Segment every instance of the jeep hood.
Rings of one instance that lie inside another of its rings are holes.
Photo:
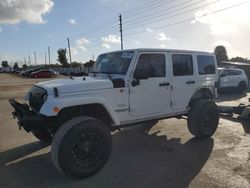
[[[54,93],[53,92],[54,88],[57,88],[59,93],[59,95],[64,93],[81,92],[94,90],[107,89],[113,88],[113,85],[110,79],[105,78],[101,77],[75,77],[71,79],[70,78],[64,79],[60,79],[42,82],[35,84],[35,85],[45,89],[47,90],[49,95]]]

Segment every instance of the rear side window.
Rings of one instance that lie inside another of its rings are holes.
[[[193,60],[192,55],[178,54],[174,54],[173,56],[172,54],[173,70],[173,75],[176,76],[184,76],[193,75]]]
[[[213,56],[205,55],[199,55],[197,56],[198,66],[199,73],[200,75],[215,74],[216,70],[215,72],[215,60]]]
[[[229,70],[229,75],[234,76],[243,74],[242,73],[242,71],[238,70]]]

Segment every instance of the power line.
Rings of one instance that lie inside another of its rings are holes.
[[[144,20],[139,22],[131,23],[133,24],[128,24],[129,27],[126,27],[127,31],[128,30],[135,27],[131,27],[135,25],[137,26],[141,26],[147,24],[153,23],[161,21],[165,21],[165,20],[170,18],[174,18],[178,16],[183,15],[202,8],[210,6],[210,5],[218,3],[218,1],[213,1],[215,2],[208,3],[204,5],[197,7],[191,9],[186,11],[171,15],[171,16],[161,18],[161,16],[164,16],[175,12],[181,10],[182,10],[185,8],[181,9],[166,13],[153,17],[150,19]],[[186,8],[188,7],[184,7]]]
[[[111,28],[111,26],[113,27],[116,22],[117,24],[117,22],[114,17],[111,19],[110,19],[107,21],[101,24],[96,26],[96,27],[90,29],[85,32],[83,32],[71,35],[71,37],[74,37],[82,35],[87,35],[92,34],[96,32],[100,32],[100,29],[98,28],[105,29]]]
[[[147,3],[143,3],[145,4],[137,6],[135,8],[129,9],[121,12],[121,14],[128,14],[126,15],[131,14],[132,14],[136,11],[144,9],[148,7],[152,6],[152,4],[154,4],[158,2],[162,2],[166,0],[154,0]],[[131,12],[133,13],[130,13]]]
[[[170,0],[167,2],[166,2],[162,0],[163,1],[160,1],[157,5],[157,2],[154,2],[154,4],[143,8],[141,8],[138,10],[131,13],[126,16],[126,15],[125,13],[125,18],[131,17],[137,15],[142,14],[140,13],[147,12],[148,10],[152,11],[151,10],[164,6],[162,5],[166,5],[166,3],[169,3],[170,4],[176,0]],[[189,0],[191,1],[193,0]]]
[[[221,12],[231,9],[250,3],[250,1],[245,1],[247,2],[243,2],[235,5],[230,6],[214,11],[213,11],[209,14],[207,14],[199,16],[186,19],[176,22],[160,26],[152,28],[154,30],[158,30],[160,29],[169,27],[180,24],[192,21],[192,20],[201,18],[205,17]],[[124,36],[129,36],[143,33],[148,32],[144,30],[144,31],[129,33]]]
[[[165,9],[159,11],[158,9],[157,12],[158,13],[152,12],[151,13],[152,8],[149,13],[149,14],[144,15],[136,18],[132,17],[134,18],[131,20],[129,19],[125,22],[123,23],[125,24],[129,22],[129,23],[140,20],[141,19],[145,19],[147,17],[153,18],[150,16],[154,16],[154,17],[163,12],[166,12],[169,14],[179,10],[182,10],[189,7],[200,3],[204,1],[205,0],[201,0],[197,2],[195,2],[185,7],[179,8],[181,9],[174,10],[170,12],[168,12],[167,11],[171,10],[184,5],[189,3],[193,1],[194,0],[189,0],[184,2],[183,2],[167,8],[163,8]]]

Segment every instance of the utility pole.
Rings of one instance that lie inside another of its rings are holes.
[[[48,56],[49,66],[50,64],[50,47],[48,47]]]
[[[121,50],[123,50],[123,36],[122,23],[122,17],[120,13],[119,15],[119,21],[120,31],[121,45]]]
[[[71,60],[71,55],[70,42],[69,37],[68,40],[68,46],[69,52],[70,64],[72,63]]]
[[[36,67],[37,66],[36,53],[35,51],[34,53],[34,58]]]
[[[72,68],[71,55],[70,43],[69,36],[68,38],[68,45],[69,53],[70,65],[71,69],[69,75],[70,76],[71,76]]]
[[[24,64],[27,65],[26,62],[26,58],[24,58]]]
[[[47,61],[46,52],[45,53],[45,67],[47,65]]]
[[[30,55],[28,55],[29,63],[30,67],[31,66],[31,62]]]

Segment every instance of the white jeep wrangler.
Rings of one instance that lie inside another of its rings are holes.
[[[110,156],[112,143],[111,132],[124,126],[139,123],[148,123],[155,124],[158,120],[166,118],[187,116],[188,129],[193,135],[199,138],[211,137],[217,129],[219,118],[218,109],[213,100],[216,95],[215,81],[217,80],[217,64],[213,53],[177,50],[149,49],[136,49],[106,53],[99,56],[88,77],[83,77],[54,80],[36,84],[32,87],[27,96],[30,105],[21,104],[12,99],[8,100],[14,108],[13,116],[18,118],[18,124],[28,132],[30,131],[39,139],[52,144],[51,154],[56,167],[66,175],[84,178],[92,175],[99,171],[105,164]]]

